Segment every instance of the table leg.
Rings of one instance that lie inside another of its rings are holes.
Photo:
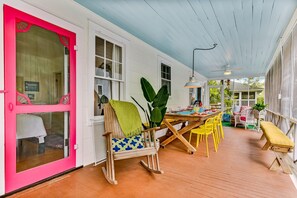
[[[166,126],[172,131],[173,135],[168,138],[161,143],[161,146],[164,147],[171,142],[177,138],[188,148],[188,152],[192,154],[195,152],[196,152],[196,150],[182,135],[188,131],[189,131],[194,128],[200,125],[201,125],[202,122],[193,122],[182,128],[178,131],[165,119],[163,121]]]

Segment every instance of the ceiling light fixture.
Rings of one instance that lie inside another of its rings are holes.
[[[231,73],[231,70],[225,70],[224,73],[224,75],[231,75],[232,71]]]
[[[192,76],[190,78],[189,82],[186,83],[184,87],[187,88],[198,88],[202,86],[200,82],[197,82],[194,76],[194,52],[197,50],[210,50],[214,49],[217,45],[216,43],[212,45],[214,46],[210,48],[195,48],[193,51],[192,67]]]

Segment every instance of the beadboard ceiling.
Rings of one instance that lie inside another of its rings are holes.
[[[195,51],[195,70],[206,77],[214,79],[226,78],[221,70],[224,66],[229,64],[231,69],[235,69],[229,77],[246,77],[259,76],[264,74],[276,48],[280,37],[288,24],[297,6],[297,0],[74,0],[78,3],[149,44],[184,64],[192,69],[192,54],[194,48],[205,48],[212,47],[213,43],[219,44],[214,50],[208,51]]]

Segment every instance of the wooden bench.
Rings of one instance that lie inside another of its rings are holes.
[[[292,151],[294,147],[294,143],[276,126],[271,122],[263,121],[262,121],[260,125],[261,128],[263,132],[263,134],[260,139],[264,139],[264,137],[265,137],[267,141],[263,147],[262,150],[267,150],[269,149],[275,152],[276,158],[271,165],[269,169],[271,170],[275,170],[279,168],[280,167],[282,168],[284,173],[291,174],[291,170],[289,166],[285,161],[285,158],[287,153]]]

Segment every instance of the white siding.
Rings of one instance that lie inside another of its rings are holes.
[[[102,131],[96,131],[95,136],[101,136],[104,124],[100,123],[95,127],[91,120],[91,110],[89,106],[93,101],[91,101],[93,97],[86,91],[88,86],[94,86],[89,84],[87,79],[88,75],[88,26],[90,20],[110,31],[128,40],[126,62],[126,90],[125,94],[126,100],[131,100],[129,96],[133,96],[143,104],[145,104],[142,94],[139,82],[140,77],[144,77],[148,79],[156,89],[160,87],[160,81],[158,59],[160,56],[171,62],[172,66],[172,96],[170,97],[168,106],[172,108],[188,105],[188,94],[189,90],[183,87],[191,73],[191,69],[163,53],[150,46],[137,38],[105,20],[70,0],[27,0],[25,2],[17,0],[0,0],[1,5],[6,4],[40,18],[70,30],[77,34],[77,43],[78,47],[77,56],[77,140],[78,147],[77,154],[77,166],[89,164],[95,162],[94,127]],[[4,107],[3,94],[0,94],[0,189],[0,195],[4,194],[5,190],[4,173]],[[0,43],[0,90],[4,87],[3,41],[1,38]],[[98,151],[96,159],[101,158],[105,151]],[[3,38],[3,28],[1,25],[0,30],[0,37]],[[2,22],[3,12],[1,7],[0,16]],[[207,80],[197,74],[200,80]],[[96,145],[96,148],[103,148],[103,145]]]

